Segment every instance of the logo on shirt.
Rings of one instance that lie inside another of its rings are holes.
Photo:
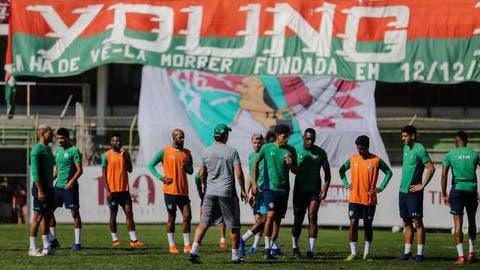
[[[370,170],[372,169],[372,165],[370,164],[368,164],[367,169]]]
[[[68,158],[69,157],[69,153],[65,152],[63,155],[64,158]]]

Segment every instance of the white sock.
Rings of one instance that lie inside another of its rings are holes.
[[[475,242],[475,240],[469,239],[469,252],[474,252]]]
[[[190,233],[183,233],[183,238],[184,244],[185,246],[190,245]]]
[[[371,243],[367,241],[365,241],[364,251],[364,255],[367,254],[369,254],[370,246]]]
[[[461,244],[456,245],[456,249],[457,249],[458,256],[464,256],[463,247],[463,243],[459,243]]]
[[[298,238],[293,236],[292,237],[292,248],[298,248]]]
[[[412,244],[409,244],[405,243],[404,255],[405,254],[407,254],[412,252]]]
[[[36,244],[36,237],[34,236],[30,236],[29,238],[30,246],[30,250],[33,250],[37,249]]]
[[[118,233],[111,232],[112,242],[118,241],[119,240],[117,234]]]
[[[43,249],[48,249],[49,247],[48,235],[42,235]]]
[[[190,254],[194,255],[198,255],[199,251],[199,243],[195,242],[192,245],[192,250],[191,248]]]
[[[49,227],[49,233],[51,238],[51,242],[52,241],[56,239],[56,227]]]
[[[423,255],[423,253],[424,245],[417,245],[417,255]]]
[[[272,249],[280,249],[280,246],[277,240],[274,242],[273,241]]]
[[[221,237],[220,239],[220,243],[225,243],[226,241],[225,237]]]
[[[173,246],[175,245],[174,238],[174,233],[167,233],[168,243],[169,241],[169,246]]]
[[[269,249],[271,248],[270,243],[271,237],[269,237],[265,236],[265,249]]]
[[[313,252],[316,241],[316,238],[309,238],[309,241],[308,250],[306,251]]]
[[[356,255],[357,253],[357,242],[350,242],[351,254],[352,255]]]
[[[253,248],[258,249],[258,246],[261,240],[261,233],[257,233],[255,236],[254,242],[252,246]]]
[[[240,259],[240,254],[239,249],[232,249],[232,260],[235,260]]]
[[[130,241],[133,242],[137,241],[138,240],[136,235],[136,231],[129,231]]]
[[[247,231],[242,237],[243,240],[246,241],[251,237],[253,236],[253,232],[251,230],[247,230]]]
[[[74,228],[74,234],[75,240],[75,244],[80,244],[81,230],[81,228]]]

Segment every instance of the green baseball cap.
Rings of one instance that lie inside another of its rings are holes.
[[[218,124],[214,129],[214,134],[223,134],[227,133],[232,130],[231,128],[224,124]]]

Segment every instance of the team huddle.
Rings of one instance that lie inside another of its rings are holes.
[[[294,223],[292,229],[292,256],[297,259],[302,257],[299,243],[304,217],[308,214],[308,239],[305,256],[313,259],[318,230],[317,222],[320,203],[327,195],[331,180],[331,174],[327,154],[321,147],[315,145],[316,131],[308,127],[303,134],[303,144],[295,148],[287,143],[291,132],[288,125],[278,124],[266,138],[261,134],[252,134],[251,141],[253,150],[248,159],[249,170],[246,188],[242,164],[237,150],[227,144],[231,128],[220,123],[213,130],[214,143],[203,152],[195,179],[198,194],[201,199],[201,218],[190,243],[191,213],[187,174],[193,175],[194,171],[191,152],[184,147],[185,133],[179,129],[172,130],[172,145],[161,149],[148,164],[148,169],[156,179],[163,182],[164,197],[168,215],[167,232],[170,253],[180,253],[174,241],[176,212],[178,208],[182,214],[183,251],[192,263],[201,263],[199,251],[203,237],[212,224],[220,228],[220,247],[226,248],[225,227],[229,228],[233,263],[242,263],[246,255],[258,252],[261,239],[264,238],[263,259],[272,260],[283,254],[277,241],[282,221],[286,214],[290,189],[289,173],[294,173],[293,201]],[[71,251],[81,250],[81,220],[79,210],[79,198],[78,179],[82,173],[81,154],[71,142],[67,128],[59,128],[55,134],[59,146],[54,157],[48,144],[53,141],[53,130],[47,126],[40,126],[37,133],[39,141],[31,150],[32,190],[34,216],[30,227],[30,256],[60,255],[56,250],[60,244],[56,238],[54,209],[63,206],[71,211],[74,222],[75,241]],[[369,152],[370,140],[363,134],[354,141],[358,152],[348,158],[339,170],[339,175],[345,188],[349,190],[348,216],[350,220],[349,237],[351,253],[344,261],[351,261],[360,258],[368,261],[373,237],[372,226],[379,194],[386,188],[392,176],[392,171],[382,158]],[[475,259],[476,222],[475,217],[478,205],[476,169],[480,162],[479,154],[467,147],[468,138],[466,132],[460,131],[455,134],[455,149],[446,154],[442,164],[441,186],[444,203],[449,206],[454,221],[456,249],[458,254],[456,263],[461,264]],[[435,168],[425,148],[416,141],[417,129],[409,124],[401,130],[401,137],[404,144],[401,182],[399,192],[399,204],[400,216],[404,222],[404,251],[397,260],[407,261],[413,258],[417,262],[424,261],[425,230],[423,224],[423,192],[435,172]],[[131,247],[141,247],[145,244],[137,238],[127,175],[133,170],[129,152],[122,148],[120,136],[116,134],[110,138],[111,148],[102,157],[102,171],[110,212],[110,228],[113,246],[121,246],[117,233],[116,219],[119,205],[124,209]],[[252,207],[255,223],[241,236],[240,208],[237,187],[242,201]],[[465,208],[468,219],[468,254],[464,257],[462,226]],[[364,251],[361,257],[357,254],[359,219],[363,219],[364,235]],[[42,235],[43,249],[36,249],[36,238],[39,226]],[[447,176],[452,171],[451,191],[447,194]],[[413,237],[417,238],[416,255],[412,255]],[[247,251],[246,242],[254,236],[254,242]],[[162,162],[163,176],[155,167]],[[383,181],[378,181],[379,171],[383,172]],[[350,180],[346,175],[350,169]]]

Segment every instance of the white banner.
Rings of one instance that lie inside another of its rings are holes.
[[[315,128],[317,132],[317,144],[326,150],[332,166],[341,166],[346,159],[356,151],[354,140],[362,134],[371,137],[370,150],[390,163],[377,127],[374,95],[375,81],[359,82],[352,82],[326,77],[254,77],[218,75],[196,71],[168,71],[154,67],[143,67],[138,126],[140,141],[140,149],[137,159],[137,165],[144,166],[148,163],[158,150],[172,143],[171,131],[175,128],[183,129],[186,134],[185,148],[191,149],[195,165],[205,147],[213,144],[213,129],[219,122],[233,127],[228,144],[237,149],[244,166],[247,166],[248,155],[251,151],[250,138],[253,133],[265,133],[271,127],[280,123],[288,124],[293,131],[288,143],[294,146],[302,145],[301,135],[305,128]]]
[[[136,166],[130,176],[130,184],[133,201],[134,218],[137,223],[165,223],[167,219],[167,214],[160,182],[152,177],[146,168]],[[109,217],[109,210],[107,205],[100,167],[84,167],[84,173],[79,180],[80,186],[80,210],[83,223],[108,223]],[[336,168],[332,168],[332,183],[326,200],[322,202],[318,217],[319,225],[348,226],[348,193],[343,187]],[[427,187],[424,194],[424,220],[426,228],[453,228],[453,221],[448,207],[444,206],[441,198],[440,179],[439,167],[431,182]],[[374,221],[374,226],[381,227],[389,227],[402,224],[398,209],[398,192],[401,174],[401,167],[393,167],[393,177],[389,185],[379,196],[379,200]],[[189,188],[192,210],[192,223],[199,223],[199,210],[200,200],[196,192],[194,178],[190,176]],[[241,224],[250,224],[254,221],[251,206],[241,204]],[[54,213],[59,223],[72,223],[70,211],[60,208]],[[283,224],[293,224],[293,213],[292,196],[289,196],[288,210]],[[121,209],[117,219],[119,223],[125,223],[125,218]],[[177,215],[177,223],[181,223],[181,215]],[[480,220],[480,215],[477,211],[477,220]],[[290,182],[293,188],[293,175]],[[381,181],[384,174],[380,174]]]

